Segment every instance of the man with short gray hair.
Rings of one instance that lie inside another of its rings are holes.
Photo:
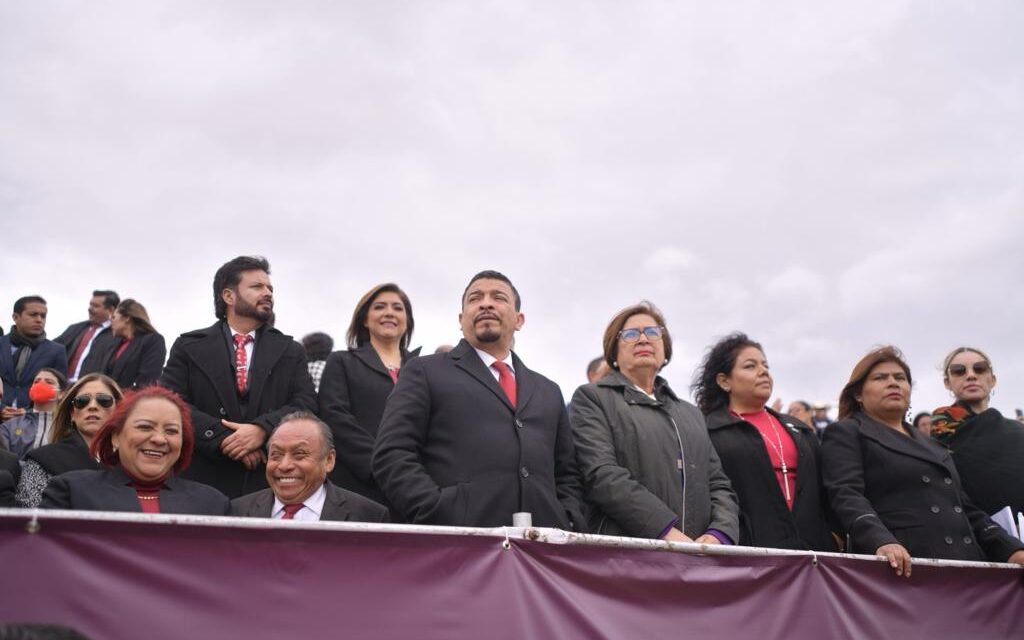
[[[327,480],[327,474],[334,468],[336,456],[332,433],[329,427],[311,412],[298,411],[286,415],[272,432],[268,441],[268,458],[266,466],[266,478],[270,488],[235,499],[231,505],[231,513],[236,516],[311,521],[325,520],[340,521],[389,522],[388,509],[369,499],[338,487]]]

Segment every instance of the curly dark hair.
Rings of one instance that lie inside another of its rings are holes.
[[[698,407],[706,415],[729,405],[729,395],[718,383],[716,379],[719,374],[729,375],[735,366],[740,350],[749,347],[755,347],[763,352],[761,344],[752,340],[744,333],[736,331],[726,336],[713,345],[709,347],[701,364],[695,373],[691,389]]]

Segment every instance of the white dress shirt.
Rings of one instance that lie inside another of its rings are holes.
[[[326,490],[325,485],[322,485],[315,493],[305,500],[301,509],[295,513],[293,519],[299,521],[320,521],[326,497]],[[285,505],[275,496],[274,504],[271,517],[274,519],[282,519]]]
[[[252,331],[247,334],[253,338],[253,341],[247,343],[244,347],[246,355],[246,363],[245,368],[247,381],[249,376],[248,376],[251,366],[255,343],[256,337],[256,332]],[[232,338],[234,342],[234,336],[238,335],[242,335],[229,326]],[[232,354],[234,354],[237,347],[233,344]]]
[[[499,360],[490,354],[474,347],[475,350],[487,368],[492,374],[496,381],[500,381],[500,375],[498,370],[490,365]],[[511,350],[504,360],[502,360],[509,368],[515,378],[515,370],[513,364]]]

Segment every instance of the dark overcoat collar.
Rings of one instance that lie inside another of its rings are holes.
[[[484,364],[474,348],[463,338],[449,354],[455,365],[466,372],[478,381],[506,405],[513,413],[527,406],[537,386],[532,373],[522,362],[514,352],[512,352],[513,365],[516,384],[517,406],[513,407],[494,376]]]

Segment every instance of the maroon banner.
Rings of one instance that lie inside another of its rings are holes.
[[[911,579],[897,577],[883,562],[848,556],[773,555],[715,556],[617,547],[513,540],[485,535],[447,535],[411,527],[349,529],[290,526],[249,521],[241,528],[222,518],[215,524],[174,524],[138,517],[130,521],[67,518],[42,513],[37,532],[30,533],[28,512],[0,513],[0,566],[3,570],[0,622],[49,622],[70,625],[94,639],[227,638],[516,638],[786,638],[1020,638],[1024,623],[1024,571],[999,567],[915,565]]]

